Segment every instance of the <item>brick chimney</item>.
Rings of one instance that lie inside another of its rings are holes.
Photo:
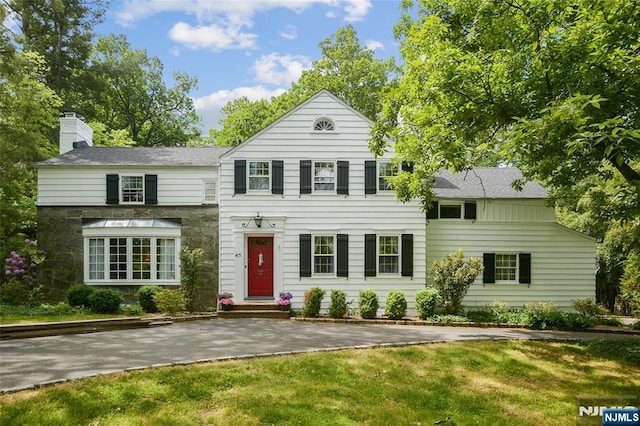
[[[60,154],[63,154],[76,148],[87,146],[92,146],[92,140],[93,130],[84,121],[84,117],[73,112],[64,112],[60,119],[60,143],[59,141]]]

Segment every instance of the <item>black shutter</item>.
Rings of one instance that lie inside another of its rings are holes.
[[[349,194],[349,161],[337,161],[337,194]]]
[[[439,204],[438,201],[433,201],[426,213],[426,218],[429,219],[438,219]]]
[[[118,182],[119,178],[117,174],[106,174],[106,204],[115,205],[119,204],[119,193]]]
[[[283,194],[283,186],[284,182],[283,169],[283,160],[272,160],[272,194]]]
[[[372,276],[376,276],[376,238],[376,234],[365,234],[365,277]]]
[[[413,234],[402,234],[401,238],[402,244],[401,252],[402,256],[401,268],[401,276],[413,276]]]
[[[337,276],[342,277],[348,277],[348,234],[337,234]]]
[[[531,284],[531,253],[519,253],[519,283],[524,284]]]
[[[377,191],[377,165],[376,161],[365,161],[365,194],[375,194]]]
[[[299,263],[300,277],[311,277],[311,234],[299,234],[300,248],[300,256]]]
[[[472,202],[465,202],[464,205],[464,219],[468,219],[475,220],[476,218],[476,202],[474,201]]]
[[[312,174],[311,172],[312,164],[311,160],[300,160],[300,194],[311,194],[312,190]]]
[[[483,253],[483,263],[484,267],[483,272],[483,283],[495,283],[495,253]]]
[[[235,160],[234,177],[234,194],[242,194],[246,193],[246,160]]]
[[[402,171],[412,173],[414,169],[414,164],[410,162],[402,162],[401,167]]]
[[[145,175],[145,185],[144,189],[145,205],[158,205],[158,194],[157,189],[158,175]]]

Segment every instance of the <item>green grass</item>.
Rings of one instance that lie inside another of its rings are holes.
[[[13,324],[26,323],[49,322],[85,320],[102,319],[115,318],[129,316],[133,316],[137,317],[142,315],[138,314],[132,315],[122,312],[115,314],[97,314],[84,309],[69,307],[71,306],[65,304],[51,305],[44,304],[36,307],[0,305],[0,324]]]
[[[574,425],[578,396],[638,395],[640,391],[640,339],[630,339],[558,343],[530,341],[497,341],[448,343],[390,349],[354,350],[163,368],[117,374],[9,394],[0,395],[0,417],[5,425],[48,425],[71,424],[121,425],[250,425],[257,424],[346,425],[430,424],[450,417],[448,424],[467,425]]]

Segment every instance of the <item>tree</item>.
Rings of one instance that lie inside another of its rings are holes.
[[[390,76],[397,70],[393,58],[383,61],[375,59],[372,50],[360,45],[355,29],[349,25],[338,30],[336,34],[319,43],[322,56],[320,60],[313,62],[312,68],[303,72],[298,82],[293,83],[288,91],[268,101],[260,100],[252,102],[245,98],[231,101],[222,109],[226,116],[220,120],[221,129],[210,129],[210,139],[218,146],[232,146],[237,145],[273,122],[300,103],[322,89],[328,89],[370,119],[375,119],[380,110],[380,94],[389,83]]]
[[[374,152],[381,153],[393,139],[398,159],[415,163],[413,175],[400,175],[394,183],[403,199],[418,197],[428,206],[433,196],[426,184],[441,166],[458,171],[478,164],[500,152],[503,162],[518,165],[527,179],[535,179],[546,185],[555,199],[570,198],[575,202],[585,191],[584,180],[596,177],[606,181],[620,175],[634,194],[632,213],[637,215],[640,208],[640,168],[631,162],[640,156],[640,57],[637,52],[640,29],[640,9],[635,3],[622,0],[585,1],[577,0],[539,1],[421,0],[416,8],[411,0],[403,2],[404,13],[395,30],[405,67],[398,83],[384,97],[382,113],[373,130],[370,145]]]
[[[24,51],[35,51],[43,57],[48,67],[45,73],[47,85],[65,100],[83,92],[84,83],[81,77],[88,67],[87,63],[92,49],[93,29],[102,22],[110,0],[9,0],[5,3],[13,11],[20,30],[15,40],[22,45]],[[72,107],[70,99],[64,107]]]
[[[459,313],[462,309],[462,302],[471,285],[483,269],[482,261],[478,258],[470,258],[465,261],[463,251],[460,249],[453,253],[448,254],[440,261],[433,261],[431,265],[431,276],[433,283],[433,287],[438,290],[443,306],[445,314],[454,314]]]
[[[124,36],[112,35],[98,39],[92,59],[91,71],[97,76],[91,96],[87,99],[85,117],[104,123],[109,130],[121,130],[126,129],[129,136],[137,146],[186,146],[190,140],[199,138],[199,117],[195,111],[189,92],[197,86],[197,80],[184,73],[176,72],[173,76],[176,86],[168,88],[163,81],[163,65],[157,57],[149,57],[144,50],[132,49]]]

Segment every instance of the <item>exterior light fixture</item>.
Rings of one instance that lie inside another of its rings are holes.
[[[257,212],[256,216],[250,218],[246,223],[242,223],[242,227],[248,227],[251,221],[252,220],[253,220],[257,228],[261,228],[263,223],[263,221],[271,228],[275,228],[277,224],[272,224],[267,218],[260,216],[260,212]]]

